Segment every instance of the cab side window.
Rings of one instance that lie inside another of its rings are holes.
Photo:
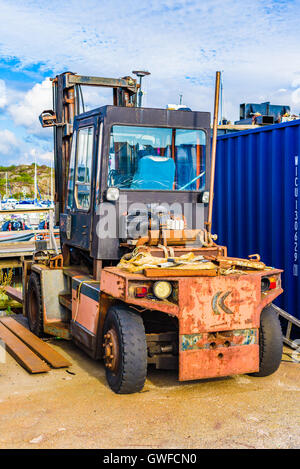
[[[73,201],[74,185],[75,167],[75,163],[76,157],[75,159],[76,153],[75,154],[76,146],[76,138],[77,134],[75,130],[72,138],[72,142],[71,153],[69,169],[68,185],[67,190],[67,208],[72,209],[73,207]]]
[[[93,127],[87,127],[79,130],[77,140],[77,162],[76,166],[75,189],[75,199],[77,208],[87,211],[90,207],[91,197],[91,183],[92,161],[93,151],[94,129]]]

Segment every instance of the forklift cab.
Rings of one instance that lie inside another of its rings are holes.
[[[208,190],[209,176],[210,114],[205,112],[193,112],[113,106],[106,106],[75,116],[74,122],[64,212],[61,216],[61,243],[88,251],[94,259],[119,259],[121,254],[120,249],[120,239],[125,237],[120,233],[121,217],[137,204],[152,205],[177,204],[189,220],[189,228],[204,228],[204,224],[206,204],[201,204],[204,193]],[[112,228],[102,237],[97,230],[103,217],[115,217],[111,224]],[[195,208],[198,203],[197,215]]]

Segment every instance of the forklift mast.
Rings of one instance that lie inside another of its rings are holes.
[[[74,117],[84,111],[84,104],[81,86],[87,86],[108,87],[113,88],[113,106],[134,107],[137,105],[137,96],[140,85],[132,78],[128,76],[119,79],[78,75],[71,72],[65,72],[52,79],[53,101],[53,110],[46,110],[40,116],[40,122],[43,127],[54,126],[54,154],[55,176],[55,194],[56,220],[59,221],[59,216],[63,211],[65,203],[67,181],[73,131]]]

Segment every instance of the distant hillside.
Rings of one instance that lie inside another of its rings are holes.
[[[19,165],[17,166],[13,165],[8,167],[0,166],[0,193],[2,198],[5,197],[6,191],[6,172],[9,185],[8,186],[8,195],[18,199],[24,197],[24,193],[26,193],[26,197],[32,198],[34,195],[34,164],[29,165]],[[37,182],[42,198],[48,199],[50,195],[51,168],[45,165],[37,166]],[[54,184],[54,170],[53,173],[53,186]],[[39,198],[38,190],[37,192],[38,198]],[[53,189],[53,195],[54,193],[54,187]]]

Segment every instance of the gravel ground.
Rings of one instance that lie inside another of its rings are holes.
[[[0,363],[0,448],[232,448],[300,448],[300,365],[293,362],[285,355],[279,370],[272,376],[265,378],[256,378],[244,375],[219,379],[181,383],[177,382],[177,372],[149,369],[147,383],[142,392],[132,395],[115,395],[106,384],[104,365],[90,359],[72,343],[51,339],[50,343],[72,361],[71,374],[64,369],[54,370],[46,374],[30,375],[7,354],[5,363]],[[290,348],[284,348],[287,353],[291,353]]]

